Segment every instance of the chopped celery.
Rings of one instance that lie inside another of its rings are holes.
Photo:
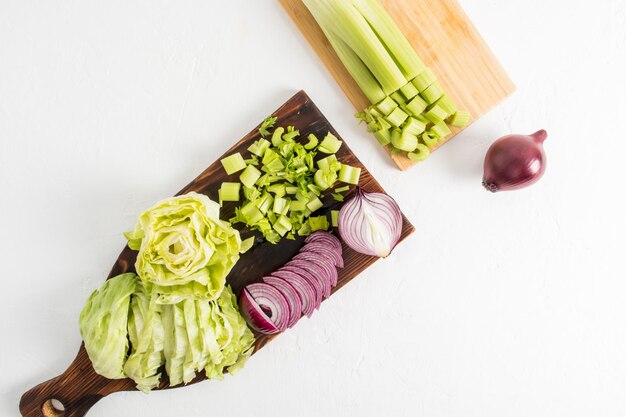
[[[433,104],[440,98],[443,96],[443,91],[441,85],[436,81],[435,81],[423,91],[419,95],[429,104]]]
[[[250,237],[243,240],[242,239],[241,245],[240,252],[243,253],[247,252],[250,248],[251,249],[255,241],[255,237],[253,236]]]
[[[298,189],[298,187],[294,186],[285,186],[285,190],[286,194],[290,194],[292,195],[296,193]]]
[[[259,132],[263,138],[269,135],[270,133],[268,129],[272,128],[275,124],[277,119],[277,117],[267,117],[262,123],[259,129]]]
[[[444,94],[436,101],[436,104],[440,106],[446,113],[450,115],[454,114],[457,110],[456,106],[452,99],[448,96]]]
[[[428,104],[419,96],[415,96],[410,102],[406,104],[407,109],[414,115],[418,115],[422,113],[426,108]]]
[[[429,133],[435,134],[434,135],[434,136],[440,139],[442,139],[451,134],[451,131],[445,122],[442,121],[434,125],[430,128]]]
[[[272,211],[275,213],[280,214],[284,212],[288,209],[289,205],[289,201],[287,199],[280,197],[279,197],[274,198],[274,199]]]
[[[313,232],[317,230],[327,230],[329,226],[327,217],[325,216],[318,216],[314,217],[310,217],[308,220],[308,224],[310,228],[311,232]]]
[[[241,154],[238,152],[227,157],[222,159],[221,162],[227,174],[230,175],[241,170],[245,169],[247,165],[244,160]]]
[[[237,182],[222,182],[219,192],[220,198],[223,201],[239,201],[240,197],[241,183]]]
[[[280,215],[273,224],[273,227],[276,232],[281,236],[283,236],[292,229],[292,225],[290,219],[284,215]]]
[[[267,191],[268,191],[272,193],[277,197],[283,197],[286,193],[286,187],[284,183],[279,183],[281,184],[274,184],[270,186],[267,187]]]
[[[266,192],[258,199],[254,202],[254,203],[264,216],[268,211],[272,205],[274,199],[270,194]]]
[[[274,131],[272,135],[271,142],[273,146],[278,147],[282,142],[282,136],[284,132],[284,128],[283,127],[279,127],[274,130]]]
[[[417,147],[414,152],[411,152],[407,154],[408,158],[413,161],[415,162],[419,162],[425,160],[430,155],[430,151],[426,145],[422,144],[418,144]]]
[[[418,141],[417,136],[407,132],[403,132],[397,137],[396,135],[396,140],[392,141],[392,145],[397,149],[409,152],[413,151],[417,147]]]
[[[240,179],[241,183],[247,187],[253,187],[262,174],[257,168],[252,165],[248,165],[240,175]]]
[[[293,142],[294,139],[299,136],[299,131],[294,129],[289,130],[288,128],[288,132],[284,134],[283,133],[282,139],[287,142]]]
[[[340,148],[343,142],[331,133],[329,131],[318,147],[318,150],[323,153],[330,154],[335,154]]]
[[[289,211],[304,211],[306,208],[306,202],[297,200],[295,200],[290,203]]]
[[[339,210],[331,210],[331,223],[333,227],[338,227],[338,224]],[[242,244],[243,246],[243,241]]]
[[[412,82],[419,92],[423,91],[434,82],[436,81],[436,77],[430,68],[426,68],[426,69],[416,76],[412,81]]]
[[[418,92],[417,88],[411,83],[409,82],[403,86],[400,90],[405,98],[408,100],[410,100],[416,96],[417,96],[419,92]]]
[[[342,202],[344,201],[344,196],[341,194],[332,194],[332,196],[335,201]]]
[[[343,193],[349,191],[350,186],[342,186],[334,189],[335,193]]]
[[[438,138],[436,136],[432,135],[427,132],[424,132],[421,136],[421,138],[425,145],[430,148],[434,147],[438,142]]]
[[[265,151],[271,144],[270,142],[265,139],[261,138],[248,147],[248,151],[249,151],[253,154],[259,157],[262,157]]]
[[[389,115],[390,113],[398,107],[398,105],[391,97],[387,96],[381,101],[376,105],[377,109],[385,116]]]
[[[467,126],[469,122],[470,118],[470,113],[464,110],[458,110],[457,112],[453,114],[449,121],[451,125],[456,127],[463,128]]]
[[[335,171],[339,169],[339,163],[336,157],[336,155],[332,154],[327,157],[321,159],[317,161],[317,166],[318,164],[319,169],[326,171],[335,170]]]
[[[315,197],[315,198],[309,201],[306,205],[307,208],[312,212],[313,212],[323,207],[323,204],[319,198]]]
[[[425,131],[426,125],[415,118],[413,117],[409,117],[406,122],[403,126],[402,130],[403,134],[405,132],[416,136]]]
[[[442,108],[437,105],[435,105],[429,110],[424,114],[426,118],[435,124],[442,122],[449,115]]]
[[[406,101],[404,97],[400,92],[401,91],[395,91],[395,92],[390,95],[390,96],[398,105],[402,105],[406,103]]]
[[[263,214],[253,202],[250,202],[242,207],[241,208],[241,213],[245,220],[248,225],[253,225],[259,222],[264,216]]]
[[[261,194],[257,187],[248,187],[244,186],[243,189],[244,196],[246,200],[252,201],[256,200]]]
[[[404,111],[399,108],[397,108],[389,114],[386,119],[390,124],[396,127],[400,127],[405,120],[406,120],[408,116]]]
[[[249,165],[255,165],[253,166],[259,165],[259,161],[257,156],[255,155],[250,155],[252,156],[249,159],[245,159],[244,162]]]
[[[312,133],[308,135],[308,138],[309,142],[303,146],[305,147],[304,148],[308,150],[315,148],[318,144],[319,141],[318,140],[316,136]]]
[[[391,135],[389,130],[385,129],[383,130],[379,130],[373,133],[379,143],[384,146],[389,144],[391,141]]]
[[[339,169],[339,174],[338,179],[343,182],[351,184],[358,185],[361,171],[361,168],[355,167],[350,166],[343,163],[340,170]]]

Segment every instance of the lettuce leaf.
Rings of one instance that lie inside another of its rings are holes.
[[[111,379],[118,379],[126,377],[123,368],[126,359],[128,348],[128,331],[127,327],[131,296],[135,289],[138,280],[134,273],[124,273],[106,281],[99,290],[94,291],[88,299],[80,315],[79,322],[80,331],[86,349],[95,371],[99,374]]]

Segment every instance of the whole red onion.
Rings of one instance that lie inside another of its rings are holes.
[[[484,165],[483,186],[491,192],[519,189],[530,185],[538,181],[544,173],[546,165],[546,158],[543,145],[548,133],[544,130],[540,130],[530,135],[507,135],[495,141],[489,148],[485,157]]]

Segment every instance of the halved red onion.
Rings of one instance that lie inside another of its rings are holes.
[[[327,299],[330,295],[332,286],[332,277],[328,275],[328,271],[321,265],[319,258],[315,261],[303,259],[302,258],[296,259],[297,257],[306,254],[298,254],[284,266],[298,268],[304,272],[307,273],[322,283],[323,293],[323,297]],[[333,266],[326,264],[329,268],[334,270]]]
[[[290,314],[287,326],[289,328],[293,327],[302,315],[302,303],[296,289],[288,282],[280,278],[272,276],[267,276],[263,278],[264,282],[278,289],[285,298],[289,306]]]
[[[328,244],[336,249],[341,256],[342,254],[342,247],[341,243],[337,237],[328,232],[319,230],[313,233],[305,238],[305,243],[309,243],[321,241]]]
[[[318,309],[321,304],[322,300],[324,296],[324,283],[322,277],[318,278],[313,275],[307,271],[295,267],[287,264],[281,268],[277,271],[286,271],[298,274],[309,282],[313,287],[315,291],[315,303],[314,308]]]
[[[322,257],[320,254],[312,252],[302,252],[294,256],[290,262],[301,260],[306,261],[310,263],[319,270],[319,269],[323,270],[321,272],[323,278],[327,281],[330,288],[334,287],[337,283],[338,277],[337,269],[328,258]]]
[[[248,285],[244,289],[244,293],[247,291],[261,311],[275,326],[281,332],[286,330],[290,317],[289,305],[286,299],[278,289],[268,284],[259,282]],[[260,331],[269,334],[270,329],[264,330],[267,326],[263,325],[255,327],[258,322],[260,322],[259,317],[258,310],[255,309],[255,314],[250,317],[252,320],[251,325]]]
[[[306,315],[307,317],[311,317],[316,307],[316,291],[312,284],[304,277],[296,273],[286,270],[276,270],[271,275],[284,280],[293,286],[296,290],[300,298],[302,314]]]
[[[341,253],[336,251],[336,249],[325,242],[320,241],[316,241],[304,245],[300,250],[300,253],[306,252],[310,252],[318,254],[329,259],[335,267],[343,268],[344,264],[343,259]]]
[[[249,292],[244,288],[241,292],[239,303],[239,306],[241,313],[251,327],[260,332],[266,334],[273,334],[279,332],[278,328],[261,308]]]

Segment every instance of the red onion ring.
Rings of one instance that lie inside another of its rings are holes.
[[[321,241],[317,241],[306,244],[300,249],[300,253],[311,252],[317,254],[326,259],[333,265],[339,268],[343,268],[344,266],[343,257],[342,259],[341,253],[337,252],[336,249]]]
[[[288,302],[278,289],[268,284],[259,282],[247,285],[242,292],[244,294],[247,292],[253,300],[252,307],[258,306],[260,308],[248,308],[244,311],[249,313],[250,322],[259,332],[268,333],[273,330],[266,325],[263,315],[281,332],[287,328],[290,316],[290,311]]]
[[[297,290],[287,281],[278,277],[271,276],[267,276],[262,279],[266,284],[270,285],[279,290],[280,292],[285,298],[288,304],[290,312],[289,319],[287,325],[288,328],[292,328],[302,315],[302,304]]]
[[[279,270],[274,272],[270,275],[283,279],[295,288],[300,298],[302,306],[302,314],[308,317],[311,317],[316,307],[316,290],[308,280],[300,275],[290,271],[284,270]]]

